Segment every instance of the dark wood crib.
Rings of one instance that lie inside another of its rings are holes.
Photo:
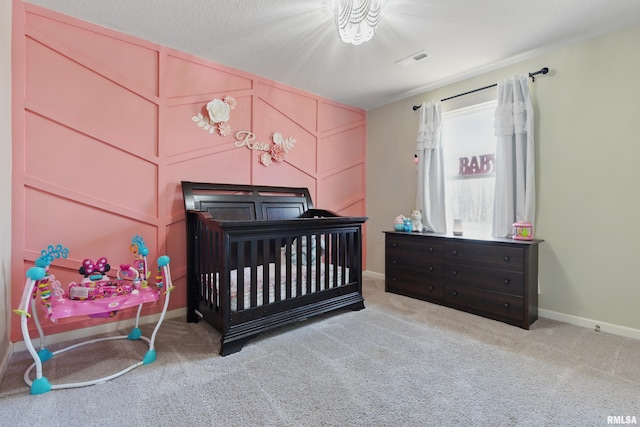
[[[327,312],[345,308],[359,310],[365,308],[362,293],[362,226],[368,217],[346,217],[324,210],[314,209],[309,191],[305,188],[200,183],[183,181],[182,185],[186,214],[187,236],[187,322],[196,322],[203,318],[221,333],[220,355],[224,356],[239,351],[248,340],[265,331]]]

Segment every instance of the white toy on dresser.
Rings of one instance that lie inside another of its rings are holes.
[[[410,216],[412,224],[412,231],[417,232],[421,232],[424,230],[424,226],[422,222],[422,215],[421,211],[417,209],[413,209],[411,212]]]

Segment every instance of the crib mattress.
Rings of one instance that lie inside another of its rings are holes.
[[[264,285],[263,275],[264,270],[263,265],[259,265],[255,271],[257,283],[257,306],[263,305],[263,297],[264,289],[268,287],[269,294],[268,298],[269,304],[276,302],[276,270],[275,263],[270,263],[268,270],[269,271],[268,286]],[[306,266],[302,266],[301,277],[301,289],[299,295],[297,287],[297,269],[294,265],[291,270],[291,294],[290,298],[306,295],[308,290],[307,281],[308,272]],[[317,281],[316,266],[314,265],[310,272],[310,293],[318,292],[325,289],[325,264],[322,264],[320,270],[320,281],[318,285]],[[333,265],[329,263],[328,273],[330,287],[341,286],[345,284],[345,278],[343,278],[343,270],[342,266],[338,266],[334,269]],[[238,280],[238,270],[231,270],[230,277],[231,311],[237,312]],[[251,267],[245,267],[243,271],[244,285],[244,307],[246,308],[250,305],[251,297],[251,279],[252,271]],[[280,296],[279,300],[283,300],[287,299],[287,278],[286,269],[282,268],[280,274]],[[349,268],[345,266],[345,277],[349,278]],[[216,273],[216,287],[220,283],[218,275]],[[219,289],[216,289],[217,298],[219,298]],[[334,283],[334,270],[337,278]]]

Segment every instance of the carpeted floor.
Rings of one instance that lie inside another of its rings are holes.
[[[157,361],[104,384],[78,389],[57,390],[33,397],[21,376],[32,361],[26,351],[13,355],[0,386],[0,418],[2,425],[23,426],[276,426],[607,426],[611,421],[640,421],[640,342],[541,318],[528,331],[446,308],[384,292],[383,280],[366,276],[364,296],[367,309],[357,312],[343,311],[313,319],[263,335],[250,342],[241,352],[224,358],[218,356],[219,334],[205,323],[188,324],[181,319],[167,320],[157,335]],[[146,349],[142,342],[108,341],[60,355],[45,364],[45,376],[53,383],[84,380],[115,372],[140,359]]]

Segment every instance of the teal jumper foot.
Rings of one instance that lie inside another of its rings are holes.
[[[148,350],[145,355],[143,359],[143,364],[148,364],[153,363],[156,359],[156,351],[154,350]]]
[[[142,335],[140,328],[139,328],[135,327],[137,328],[132,329],[130,333],[128,335],[128,339],[131,340],[139,340]]]
[[[46,377],[42,377],[34,380],[31,386],[31,388],[30,393],[34,395],[37,394],[42,394],[51,391],[51,385],[49,381]]]
[[[45,362],[49,360],[53,357],[53,353],[48,349],[47,348],[43,348],[38,351],[38,355],[41,361],[41,362]]]

